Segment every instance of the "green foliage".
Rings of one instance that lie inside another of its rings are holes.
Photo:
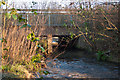
[[[34,39],[37,41],[39,41],[39,38],[37,37]]]
[[[39,54],[35,55],[34,55],[31,60],[32,62],[41,63],[41,58],[43,58],[43,56]]]
[[[68,24],[64,23],[63,26],[67,27],[67,25]]]
[[[41,51],[44,52],[45,52],[45,50],[42,46],[41,48]]]
[[[17,17],[14,13],[12,16],[15,21],[17,18]]]
[[[35,42],[35,37],[32,37],[31,40],[33,42]]]
[[[32,38],[33,37],[35,37],[35,34],[34,33],[30,33],[27,37],[28,40]]]
[[[19,14],[17,12],[17,9],[16,11],[13,7],[11,10],[13,10],[9,13],[12,14],[17,14],[15,15]]]
[[[5,1],[0,1],[0,7],[2,3],[4,6],[6,4]]]
[[[70,35],[71,39],[73,39],[74,35],[73,32],[70,32],[71,37]]]
[[[17,11],[21,11],[21,9],[17,9]]]
[[[82,6],[79,7],[82,9]]]
[[[27,26],[27,24],[25,24],[20,27],[21,28],[23,28]]]
[[[103,51],[98,51],[97,56],[97,60],[100,61],[100,60],[103,61],[107,60],[108,56],[107,57]]]
[[[9,13],[5,13],[5,15],[9,20],[11,17],[11,15],[13,19],[16,20],[17,20],[17,16],[18,14],[16,9],[15,11],[15,8],[10,9],[13,10]]]
[[[39,38],[37,36],[36,38],[34,33],[30,33],[27,37],[28,40],[32,39],[30,40],[33,42],[39,41]]]
[[[29,27],[31,27],[31,25],[29,24],[26,25]]]
[[[36,9],[32,9],[31,13],[32,12],[38,11]]]
[[[31,25],[25,23],[25,24],[20,27],[20,28],[24,28],[28,26],[30,29]]]
[[[0,8],[2,4],[0,0]]]
[[[74,27],[76,26],[74,21],[72,20],[71,22]]]
[[[2,68],[3,69],[1,70],[8,71],[10,70],[10,66],[8,65],[2,65],[1,69]]]
[[[9,20],[11,18],[11,14],[9,13],[5,13],[5,15]]]
[[[35,15],[37,15],[37,12],[34,12]]]
[[[88,26],[87,22],[84,22],[84,26],[87,27]]]
[[[91,36],[90,34],[89,39],[92,39],[92,35]]]
[[[26,20],[23,16],[22,18],[22,15],[18,15],[18,22],[25,22],[26,24],[27,20],[27,18]]]
[[[4,55],[6,56],[3,56],[3,59],[5,59],[9,56]]]
[[[0,38],[1,42],[3,42],[7,43],[7,40],[4,38],[2,38],[1,40]]]
[[[32,35],[31,37],[31,32],[27,37],[28,40],[31,39]]]
[[[47,75],[51,73],[47,71],[43,71],[44,74]]]
[[[37,11],[38,10],[34,9],[30,12],[33,12],[36,16],[37,14],[36,10]]]
[[[6,48],[2,49],[8,51],[8,49]]]
[[[41,47],[38,43],[37,47],[40,48]]]
[[[37,54],[33,56],[30,60],[31,61],[27,60],[29,61],[25,60],[18,61],[20,60],[14,60],[12,64],[11,62],[10,65],[6,65],[8,66],[4,65],[3,64],[2,69],[6,71],[10,71],[14,73],[18,73],[16,74],[21,75],[27,72],[27,73],[30,72],[26,70],[32,70],[33,73],[34,69],[37,71],[38,69],[38,71],[40,70],[41,60],[45,60],[43,59],[45,58],[36,51]],[[16,12],[18,11],[22,11],[19,9],[11,8],[11,9],[10,13],[5,13],[5,17],[8,19],[13,18],[14,20],[18,20],[18,22],[22,22],[26,23],[24,24],[19,28],[24,28],[29,27],[32,33],[31,33],[27,35],[27,39],[33,42],[39,41],[39,37],[36,37],[34,33],[35,32],[31,30],[31,25],[29,24],[27,24],[27,19],[26,19],[21,15]],[[6,55],[7,53],[1,57],[4,59],[9,59],[9,55]],[[45,52],[45,49],[39,45],[40,46],[37,46],[39,50],[40,48],[42,52]],[[0,1],[0,7],[3,3],[4,6],[6,4],[8,6],[4,1]],[[7,43],[6,39],[2,38],[3,39],[0,39],[2,42]],[[37,10],[36,11],[35,9],[31,11],[36,15],[37,15],[37,11],[36,13]],[[42,72],[46,75],[50,73],[48,71],[44,71]],[[8,51],[9,48],[5,48],[2,50],[7,51]],[[37,3],[32,3],[35,4]]]

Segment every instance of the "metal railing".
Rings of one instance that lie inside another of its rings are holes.
[[[65,26],[65,23],[67,26],[71,26],[72,25],[71,21],[75,20],[75,17],[78,17],[74,15],[74,17],[73,19],[73,15],[61,14],[39,14],[35,15],[30,13],[31,14],[22,14],[25,19],[27,19],[27,23],[32,25],[36,25],[36,24],[40,26],[50,26],[48,27],[53,26]]]

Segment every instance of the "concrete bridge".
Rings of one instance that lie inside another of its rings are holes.
[[[79,16],[79,15],[74,13],[78,11],[79,10],[59,10],[61,11],[57,10],[50,10],[52,11],[46,10],[40,10],[34,11],[38,14],[32,14],[34,13],[30,11],[32,10],[21,10],[23,11],[18,11],[19,14],[23,15],[24,18],[27,19],[27,24],[30,24],[34,30],[34,28],[36,28],[36,32],[38,33],[42,33],[39,35],[43,37],[48,37],[48,53],[51,53],[52,51],[52,42],[53,37],[64,37],[68,36],[67,37],[71,36],[71,34],[78,34],[80,33],[78,27],[84,27],[83,29],[85,29],[85,25],[84,23],[88,23],[90,27],[91,26],[94,26],[92,25],[96,26],[95,23],[95,21],[93,22],[89,20],[89,22],[85,22],[85,20],[84,20],[80,17]],[[105,17],[103,16],[98,14],[94,16],[97,17],[101,17],[101,20],[100,18],[96,19],[99,21],[103,21],[102,17]],[[17,26],[22,25],[25,23],[18,23],[16,21]],[[89,15],[84,16],[87,17],[89,17]],[[112,15],[113,17],[116,15]],[[91,11],[95,12],[94,10]],[[108,16],[109,18],[109,15],[105,15]],[[12,18],[11,21],[12,23],[12,19],[14,21]],[[9,9],[8,12],[10,11]],[[81,30],[84,31],[86,30]],[[97,24],[97,21],[96,22]]]
[[[62,37],[70,37],[72,32],[72,34],[77,34],[79,33],[79,29],[75,28],[75,27],[72,23],[73,20],[77,20],[72,16],[74,15],[66,14],[62,14],[58,13],[60,14],[53,13],[55,14],[51,13],[53,14],[38,14],[34,16],[33,14],[26,14],[27,19],[28,21],[27,23],[33,26],[37,26],[39,30],[37,31],[42,33],[41,34],[40,36],[45,37],[47,37],[48,41],[48,53],[52,53],[52,46],[54,37],[58,37],[58,41],[60,41]]]
[[[23,11],[19,11],[18,13],[23,16],[24,19],[27,19],[27,24],[30,24],[32,27],[31,28],[37,27],[37,33],[41,33],[41,35],[39,36],[43,37],[47,37],[48,41],[48,53],[52,53],[52,45],[54,40],[53,40],[54,38],[52,37],[58,37],[59,42],[62,36],[63,37],[70,37],[72,33],[73,34],[78,34],[79,30],[80,29],[77,29],[74,25],[73,21],[76,21],[76,23],[78,23],[79,26],[79,21],[77,21],[78,18],[78,16],[71,13],[70,12],[69,10],[69,14],[67,11],[55,12],[54,13],[50,12],[50,13],[46,11],[41,11],[45,13],[40,13],[40,11],[38,10],[36,15],[30,12],[32,11],[28,10],[21,10]],[[19,26],[24,24],[22,23],[17,22],[18,27]],[[15,19],[11,19],[11,21],[13,20],[14,23],[14,20]],[[9,9],[8,12],[10,11]]]

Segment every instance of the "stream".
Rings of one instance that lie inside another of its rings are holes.
[[[117,63],[115,64],[116,63],[107,62],[97,61],[96,58],[94,58],[85,52],[83,51],[77,50],[73,51],[71,50],[66,52],[58,58],[57,58],[53,60],[51,59],[47,60],[47,68],[45,70],[49,71],[51,73],[47,75],[41,75],[46,78],[46,77],[49,78],[120,78],[118,74],[118,71],[119,67]]]

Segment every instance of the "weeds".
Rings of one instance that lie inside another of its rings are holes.
[[[100,61],[106,61],[108,57],[108,55],[107,57],[103,51],[98,51],[97,56],[97,60]]]

